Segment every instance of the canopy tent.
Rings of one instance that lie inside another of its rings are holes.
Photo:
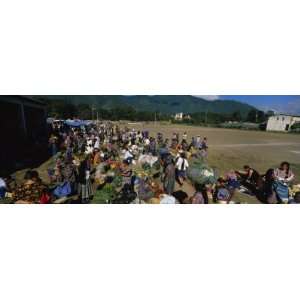
[[[84,126],[88,126],[92,124],[92,122],[91,121],[77,120],[67,120],[66,119],[65,124],[71,127],[76,127],[78,128]]]

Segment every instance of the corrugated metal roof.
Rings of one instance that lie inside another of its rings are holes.
[[[0,96],[0,101],[15,102],[15,103],[20,102],[20,101],[34,104],[40,106],[46,106],[46,102],[40,99],[35,98],[35,96],[30,96],[24,95],[26,96],[14,95],[4,95]]]

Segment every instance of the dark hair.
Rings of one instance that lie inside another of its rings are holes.
[[[222,184],[226,183],[226,181],[223,177],[219,177],[217,180],[218,183],[222,183]]]
[[[31,173],[31,177],[37,179],[39,178],[39,174],[38,171],[34,170],[32,170]]]
[[[283,169],[283,166],[286,165],[287,167],[286,175],[287,173],[288,175],[290,168],[290,163],[289,163],[285,161],[280,164],[280,169]]]
[[[248,165],[244,165],[244,167],[242,168],[246,169],[250,169],[250,166]]]
[[[265,175],[265,181],[267,182],[272,181],[274,174],[274,169],[268,169]]]
[[[24,180],[28,180],[32,179],[32,171],[31,170],[27,170],[24,176]]]

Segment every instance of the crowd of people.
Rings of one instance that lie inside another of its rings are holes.
[[[43,182],[36,170],[27,170],[22,183],[18,184],[10,177],[0,179],[0,198],[8,197],[11,203],[160,203],[178,204],[236,203],[234,197],[237,192],[243,192],[257,198],[260,202],[273,204],[280,203],[300,203],[300,187],[292,185],[295,177],[288,162],[283,162],[277,169],[270,169],[263,175],[251,167],[246,165],[242,171],[231,170],[223,177],[215,178],[216,174],[209,169],[205,169],[201,175],[201,184],[188,175],[191,168],[195,168],[192,162],[196,160],[206,165],[208,153],[208,141],[206,137],[191,137],[190,141],[186,131],[181,137],[177,132],[173,133],[170,139],[161,133],[153,136],[147,131],[138,131],[134,129],[122,128],[117,123],[101,122],[79,128],[53,123],[50,134],[49,143],[49,152],[52,157],[53,164],[48,170],[48,178],[47,183]],[[189,191],[185,190],[186,185],[193,187]]]

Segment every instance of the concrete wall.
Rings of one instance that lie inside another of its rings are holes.
[[[297,122],[300,121],[300,117],[296,117],[284,115],[276,115],[278,116],[273,116],[269,118],[267,126],[267,131],[289,131],[292,125]]]

